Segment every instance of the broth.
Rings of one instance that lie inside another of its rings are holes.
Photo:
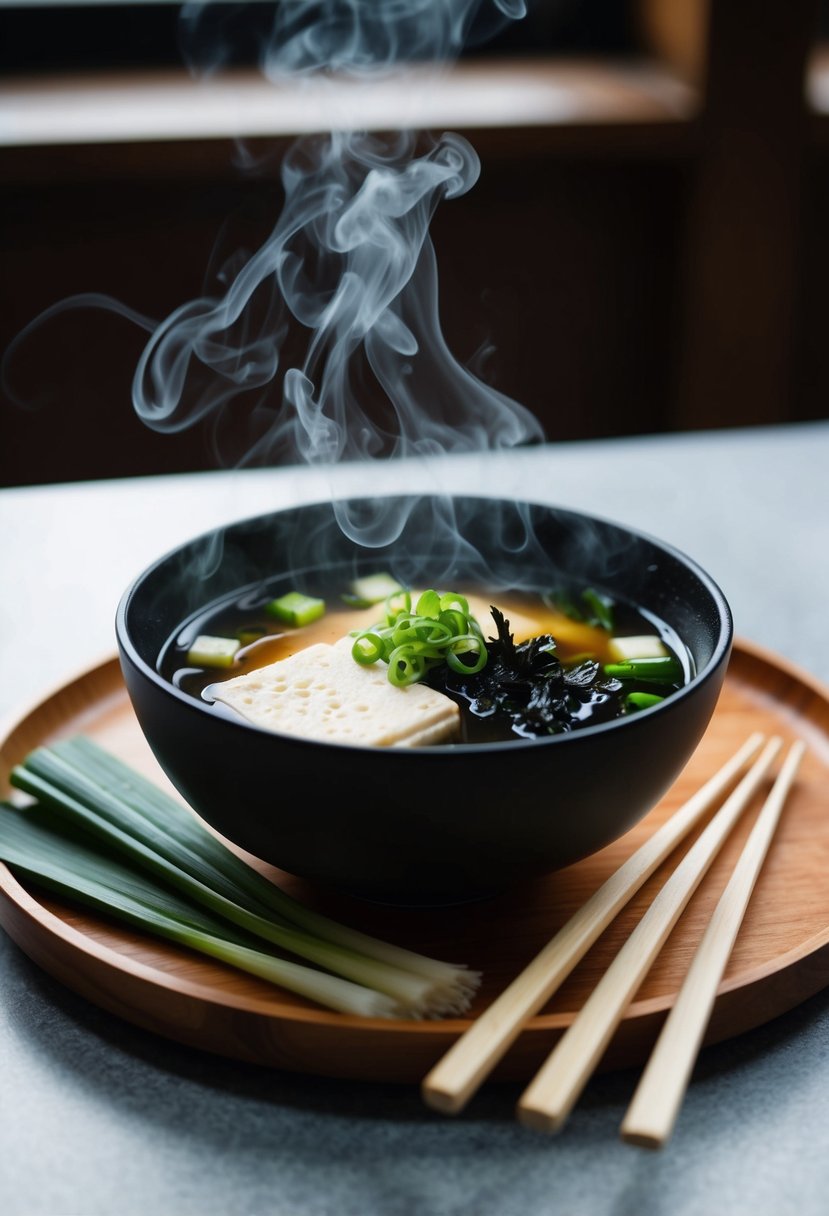
[[[612,599],[613,633],[589,620],[574,618],[572,606],[547,594],[499,592],[494,600],[475,589],[455,587],[467,598],[492,656],[499,637],[497,622],[490,610],[493,601],[505,618],[516,645],[526,651],[536,645],[531,639],[554,637],[556,660],[560,660],[563,704],[568,708],[552,721],[516,703],[511,675],[509,695],[498,692],[495,703],[486,682],[496,669],[492,657],[479,677],[458,676],[443,665],[430,671],[423,681],[453,699],[460,706],[461,734],[453,743],[474,744],[538,737],[579,729],[633,711],[626,700],[628,692],[665,697],[687,682],[693,672],[690,655],[674,631],[648,611],[616,597]],[[224,679],[240,676],[286,658],[317,642],[332,644],[347,635],[373,626],[383,615],[384,603],[354,608],[343,602],[343,583],[320,582],[317,576],[304,580],[312,588],[307,592],[325,601],[324,615],[308,624],[294,627],[283,625],[268,612],[267,605],[284,590],[284,584],[245,589],[195,614],[169,639],[159,659],[159,672],[182,692],[211,705],[214,711],[238,719],[236,712],[212,700],[210,688]],[[664,683],[625,681],[623,694],[607,694],[604,665],[619,660],[613,649],[619,638],[653,637],[675,662],[676,676]],[[231,665],[225,668],[187,664],[188,654],[196,637],[204,635],[242,640]],[[592,686],[583,682],[593,672]]]

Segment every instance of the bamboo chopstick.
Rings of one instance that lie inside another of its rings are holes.
[[[765,738],[760,732],[752,734],[735,754],[587,900],[524,970],[474,1022],[424,1078],[420,1090],[427,1105],[446,1114],[458,1113],[519,1035],[526,1021],[545,1003],[621,909],[712,806],[730,787],[741,770],[756,754]]]
[[[803,741],[797,741],[791,747],[704,933],[682,986],[654,1047],[620,1128],[621,1138],[627,1142],[651,1148],[660,1148],[670,1138],[712,1010],[717,990],[781,815],[782,809],[805,749]]]
[[[578,1014],[519,1100],[517,1114],[521,1123],[540,1131],[557,1132],[564,1122],[622,1018],[624,1011],[720,848],[757,789],[783,743],[777,735],[768,741],[760,756],[685,855],[652,902]]]

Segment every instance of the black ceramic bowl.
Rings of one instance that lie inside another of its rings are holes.
[[[409,905],[452,903],[480,898],[568,865],[619,838],[655,805],[689,760],[709,721],[721,690],[732,642],[732,616],[721,590],[695,562],[668,545],[608,521],[553,507],[482,497],[456,498],[387,496],[302,506],[248,519],[194,539],[164,556],[135,579],[118,606],[116,631],[123,673],[138,720],[162,768],[195,811],[226,838],[282,870],[365,899]],[[694,673],[684,687],[657,706],[610,722],[538,740],[396,749],[360,747],[279,735],[233,719],[176,688],[158,672],[159,655],[170,637],[210,603],[247,591],[308,586],[323,572],[334,572],[344,585],[357,574],[391,570],[405,585],[498,588],[598,585],[647,609],[677,632],[692,658]]]

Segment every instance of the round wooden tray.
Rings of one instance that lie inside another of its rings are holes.
[[[483,903],[436,911],[378,908],[317,892],[293,877],[262,867],[293,893],[331,914],[385,938],[483,971],[484,981],[471,1016],[483,1009],[535,954],[595,888],[755,730],[806,739],[808,747],[716,999],[705,1043],[720,1041],[768,1021],[829,985],[829,830],[825,795],[829,770],[829,691],[812,677],[773,654],[741,640],[735,646],[720,701],[705,737],[672,790],[638,826],[603,851],[526,889]],[[145,937],[22,885],[0,864],[0,925],[42,969],[99,1007],[160,1035],[213,1053],[258,1064],[326,1076],[390,1082],[419,1082],[469,1023],[467,1018],[428,1022],[364,1019],[332,1013],[204,958]],[[140,733],[114,658],[68,682],[21,715],[0,738],[0,794],[8,795],[8,770],[35,746],[74,733],[83,732],[170,789]],[[602,1062],[603,1070],[643,1063],[647,1057],[757,811],[750,807],[694,896],[628,1010]],[[627,905],[540,1014],[534,1017],[493,1074],[493,1079],[529,1080],[571,1021],[679,857],[680,849]]]

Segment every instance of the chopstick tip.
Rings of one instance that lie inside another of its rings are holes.
[[[560,1111],[545,1110],[519,1102],[516,1108],[516,1115],[519,1123],[531,1130],[551,1135],[556,1134],[563,1128],[570,1110]]]
[[[667,1141],[667,1136],[654,1132],[649,1132],[644,1129],[627,1128],[623,1125],[620,1131],[620,1137],[622,1141],[633,1146],[655,1151],[663,1148]]]
[[[797,764],[802,759],[807,749],[806,741],[798,737],[791,745],[788,753],[790,760],[793,765]]]
[[[449,1115],[456,1115],[461,1112],[466,1102],[466,1094],[440,1088],[424,1081],[421,1087],[421,1097],[425,1104],[432,1109],[442,1114]]]

